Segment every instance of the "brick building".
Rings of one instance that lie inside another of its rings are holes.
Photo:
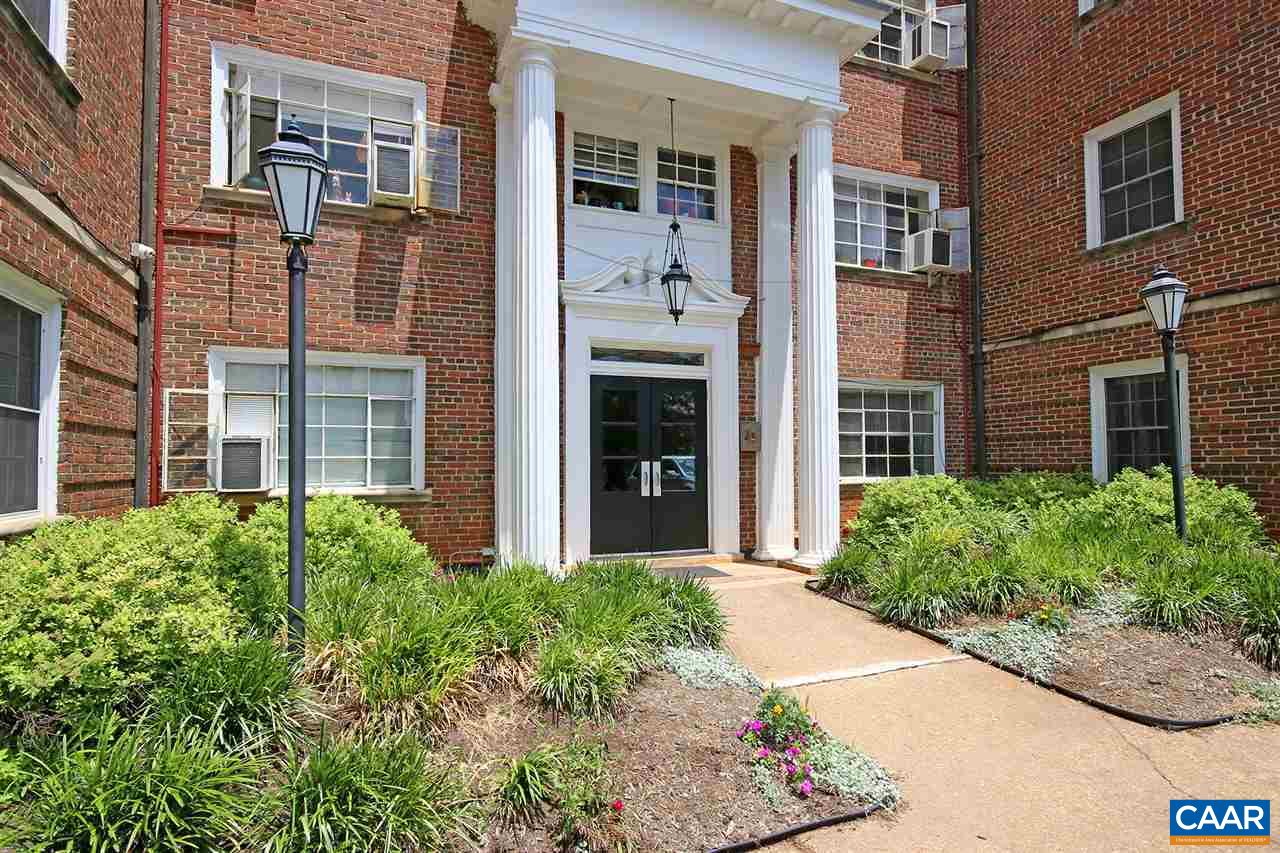
[[[777,0],[663,7],[663,21],[644,3],[419,2],[393,9],[372,1],[307,8],[307,27],[281,9],[181,1],[171,4],[166,188],[160,202],[164,270],[158,285],[158,358],[167,424],[156,449],[161,492],[214,488],[250,504],[282,489],[287,471],[284,370],[287,311],[284,255],[252,155],[292,117],[312,139],[323,139],[332,177],[308,276],[309,482],[393,505],[444,560],[523,554],[548,563],[603,553],[711,550],[815,562],[831,550],[866,478],[967,467],[969,311],[962,233],[931,275],[911,272],[906,244],[942,210],[965,225],[964,71],[939,68],[963,59],[963,14],[942,12],[930,71],[913,70],[903,40],[930,7],[922,0],[796,6]],[[658,284],[671,214],[679,214],[694,279],[685,316],[673,324]],[[227,444],[253,463],[230,472]]]
[[[139,240],[144,38],[143,0],[104,3],[93,0],[3,0],[0,4],[0,264],[0,536],[20,532],[59,515],[89,516],[120,513],[134,504],[139,278],[129,245]]]
[[[1198,474],[1240,485],[1256,498],[1274,534],[1280,526],[1280,336],[1280,257],[1273,248],[1280,231],[1280,182],[1276,168],[1280,11],[1265,3],[1133,0],[1071,3],[995,1],[982,3],[983,226],[988,442],[993,468],[1090,468],[1100,480],[1126,464],[1150,465],[1168,454],[1159,342],[1136,295],[1157,263],[1165,263],[1192,288],[1187,315],[1179,339],[1182,413],[1190,466]]]

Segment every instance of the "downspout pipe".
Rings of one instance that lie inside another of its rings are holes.
[[[167,178],[167,120],[169,108],[169,34],[170,0],[151,0],[159,9],[159,45],[158,94],[155,151],[155,164],[154,244],[155,252],[152,301],[152,317],[153,355],[151,359],[151,377],[150,400],[151,405],[149,461],[150,471],[150,502],[153,506],[159,503],[161,495],[161,413],[164,298],[165,245]]]
[[[981,170],[982,166],[979,75],[979,21],[977,0],[965,0],[966,16],[966,56],[968,168],[970,219],[972,307],[972,359],[975,469],[978,477],[986,477],[988,473],[988,457],[986,443],[986,397],[983,275]]]
[[[141,507],[150,504],[151,433],[152,377],[154,350],[151,296],[153,292],[155,273],[155,257],[141,259],[139,266],[140,281],[137,296],[137,369],[134,471],[134,507]],[[144,8],[144,44],[139,194],[139,243],[148,244],[153,241],[156,230],[156,143],[158,63],[159,0],[146,0]]]

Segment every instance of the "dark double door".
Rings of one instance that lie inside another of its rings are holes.
[[[591,548],[592,554],[625,554],[707,549],[708,545],[707,390],[704,380],[593,376],[591,414],[592,423]]]

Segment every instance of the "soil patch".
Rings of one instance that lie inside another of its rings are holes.
[[[596,721],[555,720],[516,693],[492,700],[482,716],[454,730],[449,738],[480,771],[495,776],[503,761],[542,744],[562,745],[575,738],[606,743],[616,796],[624,802],[623,825],[638,851],[703,851],[779,830],[786,826],[851,812],[865,805],[818,789],[806,800],[788,793],[777,807],[769,806],[752,779],[750,754],[734,734],[743,721],[753,716],[761,695],[756,691],[738,687],[690,688],[669,672],[655,672],[642,679],[613,720]],[[489,853],[560,853],[554,842],[553,815],[531,825],[492,826],[483,849]]]
[[[1242,681],[1268,679],[1268,671],[1240,656],[1231,640],[1214,636],[1173,634],[1134,626],[1100,628],[1087,632],[1069,632],[1064,638],[1060,661],[1053,680],[1058,684],[1128,710],[1178,720],[1201,720],[1260,709],[1261,701],[1239,688]]]

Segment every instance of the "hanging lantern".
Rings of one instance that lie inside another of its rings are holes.
[[[692,279],[688,266],[687,254],[680,225],[677,218],[678,205],[673,199],[672,218],[669,230],[663,265],[665,271],[660,279],[668,309],[677,326],[684,311]],[[674,117],[674,99],[669,98],[670,106],[671,134],[673,156],[678,159],[678,151],[676,147]]]

